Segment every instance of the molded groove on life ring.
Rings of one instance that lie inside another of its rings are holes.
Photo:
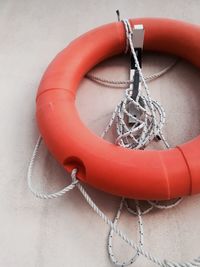
[[[71,173],[73,169],[77,169],[77,175],[81,180],[85,180],[86,178],[86,168],[84,164],[79,158],[72,156],[73,157],[69,157],[65,159],[63,163],[64,167],[67,171]]]

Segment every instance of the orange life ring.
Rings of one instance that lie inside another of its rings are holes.
[[[99,189],[116,195],[139,199],[169,199],[200,192],[200,136],[189,142],[168,150],[154,151],[129,150],[112,144],[100,138],[87,128],[80,119],[75,106],[75,96],[80,81],[89,70],[104,59],[123,52],[125,48],[125,30],[122,22],[116,22],[99,27],[90,31],[73,41],[63,51],[59,53],[49,66],[41,81],[37,95],[37,120],[41,134],[49,150],[68,172],[78,167],[78,178],[83,181]],[[130,24],[143,24],[145,29],[144,49],[172,54],[187,60],[196,66],[200,68],[200,26],[169,19],[142,18],[130,20]]]

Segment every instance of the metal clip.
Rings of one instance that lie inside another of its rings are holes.
[[[120,12],[121,11],[117,10],[116,11],[118,22],[121,21],[120,16]]]

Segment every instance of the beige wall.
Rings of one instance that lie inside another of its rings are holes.
[[[26,173],[29,160],[38,135],[35,119],[35,97],[38,84],[43,72],[55,54],[68,44],[71,40],[93,27],[116,20],[115,10],[120,9],[122,17],[143,17],[147,16],[176,18],[195,23],[200,23],[200,0],[188,0],[160,1],[156,0],[124,1],[76,1],[62,0],[58,1],[48,0],[10,0],[6,1],[0,0],[0,119],[1,125],[0,138],[0,241],[0,266],[14,267],[93,267],[112,266],[108,259],[105,246],[107,238],[108,229],[87,205],[76,190],[57,200],[45,201],[35,199],[27,189],[26,178]],[[199,86],[200,82],[199,71],[186,62],[180,62],[173,70],[158,80],[151,83],[151,91],[154,97],[161,101],[167,111],[167,124],[165,132],[171,145],[183,142],[199,134],[200,95]],[[178,207],[168,211],[154,212],[144,217],[145,237],[145,247],[160,257],[180,260],[189,259],[200,254],[200,214],[199,210],[200,202],[199,196],[186,198]],[[109,117],[107,113],[111,112],[123,92],[119,90],[102,88],[86,79],[82,84],[78,94],[77,105],[81,116],[88,126],[98,133],[102,130]],[[35,169],[35,183],[38,189],[50,190],[56,190],[66,184],[65,174],[42,145],[41,152],[41,157]],[[127,78],[128,72],[127,62],[125,58],[117,58],[101,65],[94,71],[99,75],[109,78]],[[114,215],[119,199],[88,188],[95,200],[111,219]],[[153,73],[170,63],[172,58],[149,55],[144,56],[144,74]],[[136,239],[136,219],[124,213],[121,226],[132,238]],[[130,255],[130,249],[121,243],[116,243],[116,250],[122,256]],[[141,257],[135,266],[154,266]],[[97,101],[94,106],[95,97]]]

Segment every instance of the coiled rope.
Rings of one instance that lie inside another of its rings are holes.
[[[173,203],[169,205],[153,201],[148,201],[149,207],[142,211],[139,201],[135,200],[135,210],[130,207],[127,200],[123,198],[121,199],[119,207],[113,222],[100,210],[88,194],[77,178],[78,169],[74,169],[71,173],[71,178],[72,180],[70,184],[57,192],[48,194],[37,192],[32,185],[32,177],[34,165],[42,139],[41,135],[37,141],[28,167],[27,178],[28,187],[35,196],[41,199],[50,199],[59,197],[72,190],[73,190],[76,186],[86,201],[90,206],[100,217],[104,222],[110,226],[110,231],[108,241],[108,251],[111,261],[117,266],[127,266],[135,262],[139,255],[142,255],[154,263],[162,267],[194,267],[200,266],[200,256],[190,261],[182,263],[166,260],[161,260],[154,256],[142,248],[144,244],[143,239],[144,232],[143,230],[142,215],[148,212],[154,208],[164,209],[172,207],[178,204],[183,199],[179,198]],[[161,131],[165,121],[165,115],[164,110],[159,103],[151,99],[147,84],[140,68],[134,49],[132,38],[132,31],[128,20],[123,20],[126,32],[127,41],[126,46],[127,51],[129,46],[134,59],[144,88],[144,93],[140,90],[136,99],[134,102],[130,96],[130,89],[126,90],[124,99],[118,104],[107,127],[102,134],[103,138],[112,125],[115,120],[116,122],[116,127],[118,136],[115,143],[124,147],[140,149],[144,149],[146,145],[158,135],[168,149],[169,145],[165,139]],[[123,208],[126,208],[128,212],[138,216],[139,242],[138,245],[127,237],[118,227],[118,223]],[[125,262],[119,262],[114,255],[112,247],[113,240],[112,240],[114,232],[123,240],[134,249],[134,254],[131,259]],[[141,115],[139,119],[133,116],[127,109],[127,106],[131,104],[139,111]],[[174,63],[159,73],[149,77],[159,77],[165,73],[174,66]],[[133,121],[133,126],[128,125],[127,121],[130,116]],[[124,81],[119,84],[129,84],[133,81]],[[95,80],[102,82],[99,78]],[[105,84],[105,79],[103,79]],[[108,80],[106,82],[108,85]]]

